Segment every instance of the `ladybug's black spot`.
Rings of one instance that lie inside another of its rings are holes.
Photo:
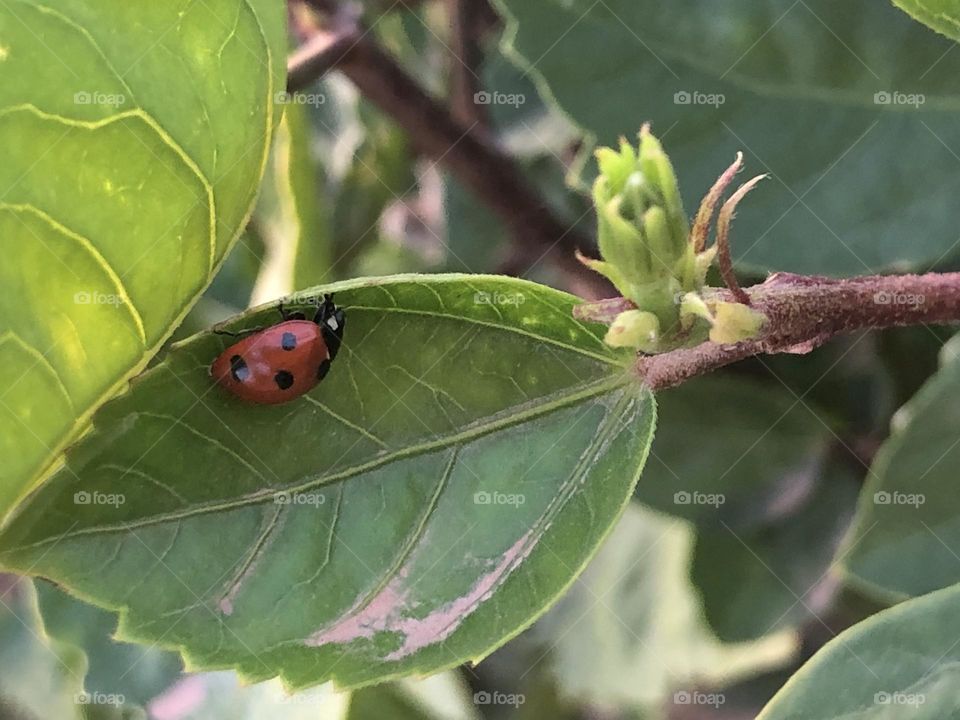
[[[279,370],[274,377],[274,381],[281,390],[285,390],[291,387],[294,382],[294,378],[293,374],[286,370]]]
[[[295,349],[297,344],[297,340],[295,334],[290,332],[284,332],[281,339],[281,346],[283,350],[287,351],[291,351]]]
[[[230,359],[230,371],[234,380],[241,383],[247,380],[250,374],[249,368],[241,355],[233,355]]]
[[[329,359],[324,359],[320,364],[318,368],[317,375],[318,380],[323,380],[329,371],[331,364]]]

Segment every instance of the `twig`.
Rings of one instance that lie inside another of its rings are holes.
[[[518,165],[475,125],[463,127],[443,105],[424,90],[371,36],[353,13],[328,0],[311,0],[312,5],[322,7],[328,15],[329,29],[315,32],[288,61],[288,90],[292,92],[306,87],[321,74],[334,67],[348,77],[369,100],[393,118],[408,134],[414,147],[422,154],[441,164],[498,216],[509,229],[517,245],[536,247],[574,282],[578,291],[591,297],[601,296],[609,287],[574,259],[572,248],[588,246],[588,240],[556,218],[547,204],[525,180]]]
[[[484,131],[488,128],[485,106],[477,101],[477,95],[482,89],[480,74],[483,57],[481,40],[490,25],[489,8],[485,0],[446,0],[451,31],[451,48],[453,55],[450,71],[451,84],[450,93],[451,113],[456,120],[467,127],[475,124]]]
[[[634,368],[649,388],[658,389],[677,385],[691,378],[754,355],[768,353],[806,353],[837,335],[865,329],[910,325],[960,323],[960,273],[931,273],[922,275],[874,276],[837,280],[828,278],[778,273],[769,277],[766,282],[747,289],[752,307],[766,315],[767,321],[758,339],[731,345],[719,345],[708,342],[693,348],[637,358]],[[717,298],[733,302],[733,294],[725,290],[716,290]]]
[[[359,21],[359,9],[350,5],[339,7],[329,0],[306,0],[302,5],[291,6],[291,16],[294,28],[303,42],[288,58],[287,91],[292,92],[303,89],[343,61],[362,36],[362,28]],[[292,10],[303,9],[304,5],[324,13],[329,21],[323,26],[310,22],[310,18]]]

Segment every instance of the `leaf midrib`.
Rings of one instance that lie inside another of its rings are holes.
[[[633,382],[629,374],[623,373],[579,386],[576,391],[554,396],[551,400],[541,403],[527,403],[520,412],[513,412],[517,407],[509,409],[509,415],[502,412],[468,425],[458,432],[380,455],[372,460],[305,482],[290,486],[269,488],[238,499],[200,505],[154,516],[131,522],[92,526],[12,547],[7,553],[41,546],[68,538],[90,535],[123,532],[241,508],[270,500],[278,493],[301,493],[350,478],[376,469],[393,462],[464,444],[483,436],[543,416],[560,409],[610,393]],[[140,413],[131,413],[134,417]]]

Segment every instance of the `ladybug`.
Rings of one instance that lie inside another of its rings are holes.
[[[227,348],[215,359],[210,368],[210,374],[218,384],[244,401],[259,404],[280,404],[302,396],[314,387],[326,376],[341,344],[345,320],[345,312],[335,306],[330,295],[324,295],[323,301],[312,320],[307,320],[302,312],[286,312],[281,302],[279,309],[282,321],[270,327],[248,331],[253,333]],[[235,334],[219,330],[221,334]]]

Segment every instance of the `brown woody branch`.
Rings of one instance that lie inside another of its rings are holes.
[[[472,126],[475,122],[482,130],[487,128],[486,106],[476,102],[476,94],[483,90],[480,75],[483,58],[482,39],[495,25],[498,20],[486,0],[446,0],[451,30],[450,47],[452,54],[450,71],[451,81],[450,96],[451,114],[463,125]]]
[[[492,141],[478,124],[463,125],[398,64],[371,35],[351,8],[326,0],[310,0],[310,5],[324,13],[324,25],[304,31],[305,43],[288,59],[288,90],[292,92],[304,88],[325,72],[335,68],[349,78],[368,99],[394,119],[407,133],[417,151],[442,165],[503,221],[518,245],[534,248],[573,280],[574,291],[589,297],[599,297],[610,288],[575,260],[572,249],[588,245],[588,240],[556,217],[546,203],[527,182],[515,161]]]
[[[865,329],[876,329],[907,325],[960,323],[960,273],[932,273],[921,275],[875,276],[839,279],[778,273],[769,277],[766,282],[747,289],[752,307],[767,316],[767,322],[757,339],[730,345],[720,345],[708,342],[693,348],[638,358],[633,368],[651,389],[671,387],[697,376],[753,355],[779,353],[806,353],[838,335]],[[716,298],[732,302],[736,300],[728,290],[716,290]],[[628,300],[609,301],[611,312],[619,305],[625,308],[631,306]]]

